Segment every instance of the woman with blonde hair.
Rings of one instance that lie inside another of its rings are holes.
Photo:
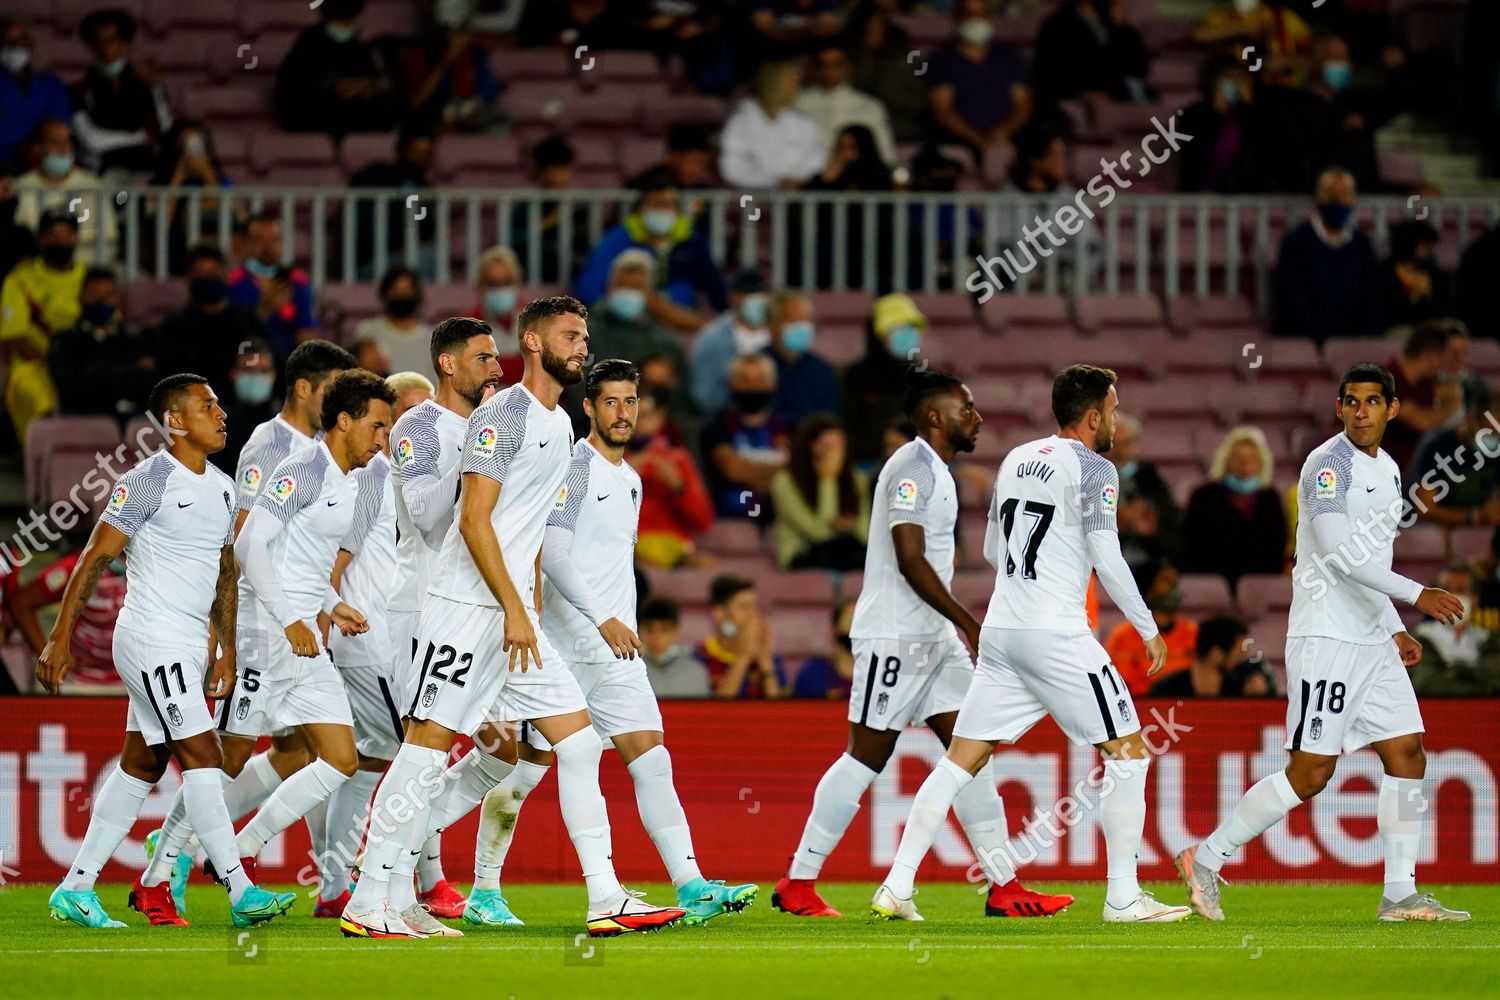
[[[830,149],[810,116],[791,107],[801,88],[803,71],[795,62],[769,62],[762,65],[751,83],[751,96],[744,99],[731,114],[722,131],[719,173],[727,185],[743,188],[796,188],[824,169]]]
[[[1274,463],[1265,435],[1258,427],[1241,425],[1231,429],[1216,450],[1210,472],[1210,481],[1193,491],[1184,520],[1184,567],[1188,572],[1219,573],[1233,586],[1240,576],[1249,573],[1281,573],[1285,567],[1286,524],[1282,504],[1272,481]]]

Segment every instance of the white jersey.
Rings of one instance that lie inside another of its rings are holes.
[[[395,582],[387,606],[394,612],[419,613],[428,588],[431,569],[456,514],[461,464],[467,419],[429,399],[405,412],[391,430],[391,449],[395,488],[395,511],[397,530]]]
[[[482,475],[502,485],[491,518],[508,575],[523,600],[529,604],[535,581],[535,563],[542,545],[545,524],[563,488],[569,467],[572,442],[571,420],[561,406],[549,410],[522,384],[518,383],[498,393],[474,412],[467,426],[461,472]],[[499,602],[479,572],[455,520],[447,532],[439,557],[433,565],[429,593],[460,603],[499,607]]]
[[[570,557],[579,577],[598,599],[600,611],[635,630],[637,606],[633,555],[637,534],[642,486],[637,472],[625,461],[617,465],[600,454],[588,440],[577,441],[564,489],[547,521],[547,526],[561,528],[574,533]],[[542,624],[549,640],[569,662],[613,661],[615,656],[592,623],[544,577]]]
[[[238,461],[236,475],[238,510],[249,512],[264,490],[270,473],[294,453],[301,451],[317,439],[308,437],[288,422],[279,413],[255,428],[242,448]],[[239,581],[238,620],[240,624],[255,625],[258,611],[248,584],[242,574]]]
[[[352,476],[339,469],[325,443],[319,442],[302,450],[277,466],[268,477],[268,485],[254,506],[256,511],[266,511],[282,522],[283,528],[271,543],[270,557],[285,600],[285,613],[305,622],[315,622],[331,588],[330,577],[339,545],[348,534],[354,519],[356,485]],[[277,616],[257,600],[260,613],[283,628],[290,622],[285,615]]]
[[[896,449],[880,473],[873,494],[863,586],[852,619],[850,633],[852,639],[895,639],[929,640],[956,633],[953,625],[915,593],[898,568],[892,534],[895,524],[910,523],[924,528],[925,557],[945,587],[949,587],[953,575],[958,501],[956,485],[948,468],[931,446],[919,438]]]
[[[1298,487],[1298,522],[1296,530],[1296,560],[1292,571],[1293,589],[1287,637],[1320,636],[1355,644],[1384,644],[1390,642],[1393,607],[1387,595],[1351,579],[1340,559],[1389,571],[1393,561],[1392,544],[1405,508],[1397,463],[1382,449],[1373,457],[1360,450],[1342,432],[1315,448],[1303,465]],[[1352,551],[1343,555],[1321,553],[1312,526],[1314,518],[1326,514],[1346,515],[1349,521]]]
[[[1093,566],[1086,539],[1092,531],[1117,532],[1118,472],[1112,463],[1079,441],[1054,435],[1018,446],[1009,452],[998,473],[990,509],[987,539],[995,543],[996,584],[983,624],[987,628],[1044,629],[1070,633],[1088,631],[1086,595]]]
[[[216,590],[222,547],[233,544],[236,509],[232,498],[234,481],[210,462],[202,474],[192,472],[164,449],[144,459],[118,480],[100,520],[126,534],[126,594],[117,625],[164,639],[205,633]]]
[[[391,657],[390,637],[387,615],[387,601],[396,573],[396,517],[390,462],[380,453],[368,465],[350,474],[355,486],[353,523],[338,547],[354,555],[342,576],[340,592],[343,600],[366,616],[369,626],[368,632],[346,637],[337,629],[330,629],[329,644],[338,665],[387,665]]]

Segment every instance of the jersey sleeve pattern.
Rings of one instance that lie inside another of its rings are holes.
[[[476,473],[503,484],[508,474],[510,465],[524,440],[530,398],[523,390],[508,395],[493,409],[483,406],[476,410],[469,422],[462,467],[463,473]]]
[[[580,449],[571,462],[567,477],[546,522],[548,527],[556,527],[572,531],[576,530],[577,522],[589,489],[589,481],[591,460],[586,447]]]
[[[374,527],[378,524],[390,468],[383,462],[374,462],[357,472],[357,488],[353,518],[350,529],[340,544],[340,548],[355,554],[359,553],[364,541]]]
[[[887,506],[889,524],[914,523],[921,525],[925,523],[928,505],[935,489],[936,479],[930,456],[919,451],[894,470],[886,485],[884,501]]]
[[[1112,462],[1081,445],[1075,445],[1075,451],[1080,463],[1080,512],[1084,534],[1095,531],[1118,531],[1117,516],[1119,497],[1118,471]]]
[[[146,521],[159,509],[168,481],[173,470],[173,463],[163,455],[130,470],[116,483],[101,519],[119,530],[128,537],[133,537]]]
[[[1347,494],[1353,476],[1353,463],[1351,451],[1339,441],[1317,454],[1305,466],[1299,489],[1299,509],[1310,519],[1326,513],[1347,514]]]
[[[266,435],[254,435],[241,452],[236,474],[240,510],[248,511],[253,507],[265,484],[266,479],[292,452],[291,436],[280,426],[272,424]]]
[[[423,407],[412,411],[409,421],[404,415],[393,436],[392,455],[392,464],[397,473],[398,482],[402,483],[425,476],[440,477],[439,459],[442,447],[436,429],[438,411],[433,407]]]
[[[255,506],[269,511],[284,524],[289,523],[293,515],[315,501],[320,493],[328,461],[326,449],[319,447],[306,458],[285,461],[276,467]]]

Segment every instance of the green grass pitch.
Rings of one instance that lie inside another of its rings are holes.
[[[132,925],[126,930],[93,932],[46,917],[47,886],[14,886],[0,890],[0,995],[21,998],[112,1000],[236,997],[266,1000],[391,998],[517,1000],[574,998],[877,997],[881,998],[1150,997],[1471,997],[1500,995],[1500,886],[1431,886],[1445,903],[1476,914],[1469,924],[1380,924],[1373,919],[1380,889],[1373,885],[1236,885],[1223,890],[1228,922],[1213,924],[1194,918],[1176,925],[1108,926],[1099,922],[1103,885],[1038,886],[1077,895],[1073,909],[1053,919],[986,919],[973,886],[945,884],[920,885],[917,900],[926,922],[871,922],[864,916],[873,885],[828,883],[821,890],[843,919],[799,919],[771,910],[769,883],[753,909],[696,927],[596,941],[578,940],[585,902],[582,886],[507,886],[507,898],[529,925],[519,929],[470,929],[464,939],[388,942],[343,939],[334,920],[312,920],[310,901],[301,896],[290,916],[247,933],[231,929],[224,894],[197,882],[189,890],[191,928],[151,928],[125,905],[127,886],[103,885],[99,893],[111,915]],[[1180,901],[1179,885],[1151,886],[1163,900]],[[647,885],[649,899],[668,901],[669,886]]]

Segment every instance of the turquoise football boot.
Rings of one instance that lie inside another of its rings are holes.
[[[678,906],[686,910],[687,914],[682,921],[684,925],[703,924],[712,918],[723,914],[742,911],[753,904],[758,894],[758,886],[754,884],[726,885],[723,880],[706,880],[700,877],[677,889]]]
[[[59,886],[49,897],[49,911],[52,918],[61,921],[69,921],[88,928],[126,928],[127,924],[110,918],[95,891],[67,891]]]
[[[231,906],[231,917],[235,926],[242,928],[269,921],[287,912],[292,906],[296,898],[295,893],[275,893],[253,885],[244,892],[239,901]]]
[[[473,888],[469,894],[462,916],[463,921],[473,925],[515,927],[524,926],[524,922],[512,913],[500,889],[485,889]]]

